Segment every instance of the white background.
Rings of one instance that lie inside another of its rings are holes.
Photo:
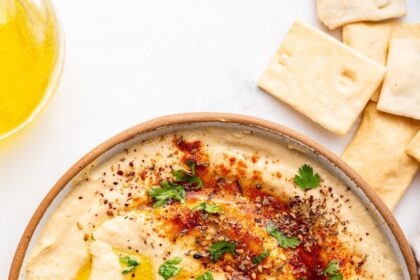
[[[261,117],[290,127],[310,137],[338,154],[342,152],[356,129],[357,124],[346,137],[338,137],[326,131],[256,87],[256,82],[291,24],[297,17],[318,27],[314,0],[141,0],[54,0],[55,6],[64,27],[66,46],[64,71],[58,90],[46,110],[33,125],[18,135],[0,143],[0,279],[5,279],[18,241],[33,212],[45,194],[68,168],[92,148],[122,130],[149,119],[171,113],[201,111],[231,112]],[[411,187],[395,211],[397,218],[406,234],[411,237],[420,223],[420,178],[418,174]],[[420,0],[409,0],[407,21],[420,23]]]

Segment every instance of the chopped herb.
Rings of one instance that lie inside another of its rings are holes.
[[[310,166],[306,164],[303,165],[303,166],[299,168],[298,172],[299,174],[294,177],[294,183],[299,187],[304,190],[309,190],[319,186],[320,182],[320,177],[318,173],[314,174],[313,168]]]
[[[287,249],[291,248],[295,248],[302,242],[296,237],[288,237],[278,230],[274,224],[270,222],[266,225],[266,229],[267,233],[276,239],[279,243],[280,247]]]
[[[253,263],[255,264],[259,264],[261,262],[266,258],[268,257],[270,253],[269,250],[265,249],[264,250],[259,256],[255,256],[253,259]]]
[[[163,277],[166,280],[167,280],[172,277],[178,275],[181,270],[181,268],[178,264],[183,260],[179,257],[178,257],[173,258],[173,259],[165,261],[159,268],[159,275]]]
[[[195,161],[194,161],[190,159],[189,158],[186,162],[187,166],[190,168],[191,172],[192,175],[195,176],[195,169],[196,165]]]
[[[122,257],[119,259],[120,263],[126,266],[121,272],[124,275],[129,273],[133,271],[140,263],[141,262],[137,259],[133,257],[129,256],[124,256],[126,257]]]
[[[329,280],[343,280],[343,275],[340,273],[336,274],[335,274],[329,277]]]
[[[222,241],[213,243],[209,250],[210,255],[213,262],[217,262],[223,255],[224,253],[228,253],[235,254],[235,250],[237,245],[235,243],[224,240]]]
[[[213,276],[211,272],[207,271],[207,272],[195,278],[195,280],[214,280]]]
[[[342,280],[343,278],[343,276],[340,272],[339,274],[339,269],[338,262],[334,260],[331,260],[324,271],[324,276],[326,276],[330,279],[328,280]]]
[[[167,181],[163,181],[160,183],[160,187],[153,187],[152,189],[147,191],[148,194],[155,199],[155,203],[153,205],[154,208],[156,208],[164,205],[167,201],[171,200],[175,200],[179,201],[182,203],[186,202],[185,201],[185,189],[183,186],[173,183]]]
[[[96,241],[95,237],[94,236],[92,231],[91,236],[91,241]]]
[[[205,212],[213,214],[216,213],[223,213],[223,208],[217,205],[211,204],[204,202],[195,206],[191,209],[193,212],[197,211],[201,211],[201,210]]]
[[[165,180],[160,183],[160,187],[154,187],[146,192],[156,200],[152,207],[156,208],[162,206],[170,200],[175,200],[179,201],[184,204],[185,198],[186,189],[199,189],[202,187],[203,183],[200,177],[195,174],[195,169],[196,163],[192,160],[187,160],[186,163],[190,169],[190,172],[181,169],[177,170],[173,170],[172,173],[175,178],[175,182]]]
[[[203,182],[199,176],[197,176],[195,170],[196,164],[192,159],[191,161],[190,159],[186,161],[187,166],[190,168],[190,172],[188,172],[182,169],[174,170],[172,172],[176,182],[185,182],[189,183],[189,188],[194,189],[199,189],[203,186]]]

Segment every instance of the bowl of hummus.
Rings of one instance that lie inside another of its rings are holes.
[[[415,261],[410,248],[397,222],[383,203],[362,179],[335,155],[311,140],[287,128],[266,121],[244,116],[213,113],[198,113],[167,116],[138,125],[123,132],[95,148],[69,169],[46,196],[28,224],[16,251],[8,279],[77,279],[157,279],[194,279],[198,280],[221,279],[417,279]]]

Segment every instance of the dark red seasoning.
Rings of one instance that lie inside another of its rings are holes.
[[[324,268],[328,265],[322,260],[321,251],[321,247],[318,245],[314,245],[310,247],[310,253],[302,246],[298,247],[295,255],[291,258],[289,262],[294,269],[298,272],[299,277],[309,280],[322,280],[327,279],[323,274]]]
[[[233,195],[240,195],[243,193],[242,190],[241,186],[237,181],[233,181],[233,182],[226,183],[228,182],[224,182],[220,184],[219,184],[222,190],[227,193]]]
[[[186,209],[182,212],[178,213],[169,221],[171,226],[171,236],[173,233],[173,239],[175,239],[180,236],[181,233],[185,234],[186,233],[190,230],[194,229],[199,226],[203,224],[204,224],[204,222],[201,218],[201,214],[199,211],[195,212],[192,212],[188,209]]]
[[[174,138],[174,144],[182,151],[186,153],[193,154],[197,153],[200,150],[201,146],[201,141],[196,141],[190,142],[186,141],[181,138]]]
[[[250,254],[254,256],[258,255],[262,253],[264,249],[262,245],[262,239],[252,234],[253,233],[243,229],[241,229],[238,225],[234,224],[232,224],[225,233],[229,238],[229,239],[234,240],[243,248],[248,251],[248,254]]]
[[[257,256],[263,252],[262,239],[243,228],[233,219],[223,220],[219,220],[216,213],[211,219],[207,214],[200,211],[192,212],[189,209],[181,208],[173,211],[179,211],[169,221],[171,228],[169,237],[174,241],[179,237],[188,234],[199,235],[202,230],[206,231],[206,228],[210,225],[214,226],[217,225],[216,229],[219,235],[226,238],[237,245],[236,249],[242,250],[243,252],[233,257],[228,257],[219,263],[222,267],[226,266],[233,267],[239,266],[242,261],[248,257],[252,257]],[[206,265],[213,265],[209,257],[200,259],[201,262]],[[242,275],[247,275],[252,272],[248,270],[246,271],[241,271]],[[200,252],[204,252],[208,249],[199,248],[195,248]],[[221,240],[217,239],[209,242],[212,243]],[[205,232],[203,237],[209,237]]]
[[[283,195],[275,195],[268,193],[267,187],[261,184],[263,174],[259,171],[251,172],[251,176],[247,179],[248,172],[246,163],[233,157],[227,158],[229,166],[219,165],[210,167],[201,160],[209,158],[201,149],[203,144],[199,141],[188,142],[181,138],[174,138],[173,142],[179,150],[183,152],[182,161],[184,165],[188,159],[196,161],[196,173],[204,182],[203,189],[187,193],[187,199],[191,200],[196,195],[207,195],[210,201],[213,197],[221,197],[233,200],[245,215],[250,215],[259,226],[264,227],[268,221],[273,221],[284,234],[299,237],[301,243],[296,249],[290,249],[290,256],[287,262],[293,270],[296,276],[307,280],[323,280],[329,278],[322,274],[332,258],[341,260],[340,267],[344,267],[348,262],[346,258],[346,250],[337,239],[336,232],[317,226],[317,221],[323,221],[325,214],[321,208],[314,211],[307,212],[319,203],[311,196],[305,199]],[[255,266],[249,265],[244,269],[239,269],[239,265],[247,258],[257,256],[263,252],[263,240],[259,237],[243,228],[235,221],[235,217],[225,217],[215,214],[209,215],[200,211],[192,212],[188,207],[177,208],[169,220],[172,229],[168,232],[173,240],[186,234],[207,234],[206,229],[210,224],[217,229],[218,237],[224,236],[238,245],[237,249],[245,251],[218,263],[222,266],[229,266],[234,269],[230,276],[241,277],[248,276],[255,272]],[[202,263],[210,260],[207,258],[201,258]],[[332,255],[329,247],[336,248]],[[276,177],[281,177],[281,173],[276,173]],[[196,248],[203,252],[203,248]]]
[[[247,172],[246,168],[247,170],[247,165],[241,160],[240,159],[237,163],[236,167],[236,171],[239,175],[244,176],[245,176]]]
[[[258,155],[254,155],[251,157],[251,161],[254,163],[256,163],[257,162],[259,158],[258,159]]]
[[[182,138],[174,138],[173,142],[176,147],[182,152],[184,153],[184,155],[181,160],[185,163],[188,160],[193,160],[196,164],[196,168],[197,172],[200,169],[204,169],[204,162],[205,164],[208,158],[202,151],[202,145],[201,141],[194,141],[190,142],[185,140],[181,137]]]
[[[252,173],[252,180],[257,181],[257,182],[262,181],[262,173],[260,171],[254,170]]]
[[[244,189],[244,195],[254,202],[258,199],[260,202],[264,204],[261,210],[267,218],[271,218],[280,213],[287,211],[288,207],[288,201],[279,197],[275,197],[254,186],[250,186],[245,188]]]

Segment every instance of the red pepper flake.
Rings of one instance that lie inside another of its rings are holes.
[[[252,179],[255,181],[262,181],[262,175],[261,171],[255,170],[252,173]]]
[[[109,209],[106,213],[108,216],[113,217],[114,215],[114,213],[110,210]]]
[[[245,162],[241,160],[240,159],[237,163],[237,167],[236,169],[237,173],[243,176],[245,176],[247,170],[247,166]]]
[[[174,240],[179,236],[181,232],[188,232],[188,231],[197,227],[205,223],[202,219],[201,213],[199,212],[191,212],[188,210],[184,212],[178,213],[172,217],[169,221],[169,222],[171,226],[171,234],[170,239]]]
[[[134,166],[134,164],[132,160],[130,163],[129,161],[129,166],[132,167]]]
[[[295,270],[300,271],[305,271],[299,274],[300,277],[304,277],[308,279],[321,280],[325,279],[322,273],[323,269],[327,264],[322,260],[321,255],[322,250],[320,246],[315,244],[310,247],[310,252],[306,251],[303,246],[297,247],[297,254],[291,258],[290,263]]]
[[[201,148],[201,141],[198,141],[188,142],[184,140],[182,139],[184,138],[175,138],[174,141],[175,145],[182,151],[187,153],[194,154]]]
[[[79,196],[78,198],[79,200],[83,199],[83,196]]]
[[[254,164],[255,163],[257,162],[259,158],[258,155],[254,154],[251,158],[251,160]]]
[[[117,175],[122,176],[124,175],[122,174],[124,174],[122,170],[118,170],[117,173]]]

